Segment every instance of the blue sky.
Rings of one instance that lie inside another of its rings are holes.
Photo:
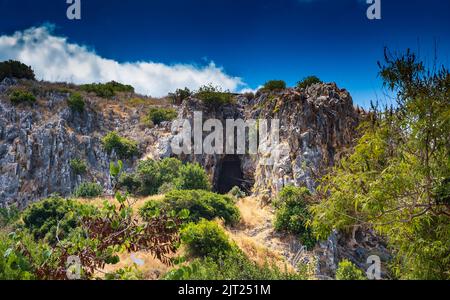
[[[71,51],[83,51],[96,65],[87,72],[80,67],[73,67],[75,75],[69,76],[56,70],[53,79],[80,81],[111,79],[107,76],[117,76],[123,81],[134,76],[141,76],[141,85],[149,77],[148,89],[142,88],[144,92],[158,95],[183,83],[194,87],[210,77],[215,84],[223,80],[226,88],[237,90],[248,88],[255,89],[269,79],[285,79],[291,86],[306,75],[315,74],[324,80],[337,82],[339,86],[350,91],[356,103],[365,106],[378,96],[383,101],[381,83],[377,77],[377,61],[382,59],[384,46],[400,51],[409,47],[420,52],[421,56],[431,61],[436,43],[440,62],[448,66],[450,49],[450,1],[442,0],[382,0],[382,20],[368,20],[366,16],[367,4],[360,0],[153,0],[106,1],[82,0],[82,21],[71,21],[66,18],[66,0],[0,0],[0,59],[21,58],[38,69],[38,73],[45,77],[44,72],[57,68],[54,63],[76,65],[77,60],[70,60]],[[26,36],[46,40],[33,49],[26,40]],[[42,24],[54,24],[44,32],[24,32],[30,28],[42,28]],[[118,73],[122,70],[126,75],[106,75],[97,69],[104,65],[109,66],[108,73]],[[52,55],[32,53],[48,46]],[[9,41],[16,32],[22,32],[22,36],[16,38],[14,48]],[[66,50],[60,56],[58,51],[62,46]],[[116,63],[127,68],[117,70]],[[167,76],[154,75],[159,70]],[[142,62],[138,65],[125,64]],[[87,75],[78,77],[79,73]]]

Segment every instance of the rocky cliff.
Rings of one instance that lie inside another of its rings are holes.
[[[140,120],[143,113],[141,107],[134,107],[116,99],[104,100],[91,95],[84,95],[86,105],[83,113],[75,112],[68,107],[67,102],[71,90],[76,89],[75,86],[29,81],[5,79],[0,85],[0,204],[3,205],[15,203],[22,207],[33,201],[46,197],[53,193],[67,196],[71,194],[75,187],[83,181],[99,182],[107,191],[110,187],[109,172],[109,161],[117,159],[115,153],[107,154],[101,144],[101,138],[110,131],[115,130],[120,134],[138,141],[141,154],[145,153],[147,146],[153,142],[155,137],[149,128],[142,128]],[[12,105],[8,98],[9,91],[14,88],[22,88],[33,91],[37,98],[37,102],[33,104]],[[82,159],[88,163],[87,173],[82,176],[73,173],[70,166],[70,161],[75,158]],[[136,161],[125,161],[127,168],[132,168]]]
[[[215,187],[219,186],[225,164],[231,160],[239,162],[242,173],[241,183],[244,188],[253,193],[270,199],[284,186],[292,184],[299,186],[305,185],[312,191],[316,186],[316,181],[328,167],[332,166],[340,152],[351,146],[360,117],[353,106],[352,98],[346,90],[340,89],[334,84],[316,84],[305,89],[288,89],[278,92],[262,92],[253,97],[247,97],[243,95],[236,96],[234,103],[212,108],[205,105],[199,100],[195,98],[190,98],[183,103],[179,109],[179,120],[189,120],[193,128],[193,112],[200,110],[203,114],[203,120],[212,119],[219,119],[223,125],[227,119],[259,120],[263,119],[268,120],[278,119],[280,122],[279,143],[269,147],[270,158],[267,154],[249,155],[235,155],[234,158],[224,154],[206,155],[185,155],[182,159],[200,163],[208,172]],[[172,156],[170,145],[173,135],[178,132],[172,132],[172,137],[159,141],[157,149],[166,149],[163,156]],[[209,132],[204,132],[204,139]],[[271,158],[271,163],[266,162]]]
[[[66,105],[70,90],[78,87],[40,82],[5,79],[0,85],[0,204],[17,203],[22,207],[28,203],[55,193],[68,196],[81,181],[92,181],[100,183],[107,191],[110,187],[108,172],[109,162],[117,159],[114,153],[108,154],[102,147],[101,138],[112,130],[139,143],[140,155],[125,162],[126,167],[132,169],[138,159],[147,158],[159,159],[173,155],[170,144],[176,134],[167,123],[151,128],[143,125],[141,121],[149,106],[160,103],[153,101],[141,101],[136,105],[132,101],[136,95],[124,95],[108,100],[85,94],[86,107],[83,113],[74,112]],[[239,155],[232,159],[242,171],[241,186],[249,191],[270,198],[286,184],[305,185],[312,190],[316,186],[315,180],[325,168],[333,164],[338,153],[351,144],[359,117],[355,110],[349,93],[333,84],[317,84],[304,89],[289,89],[279,92],[258,93],[255,97],[236,95],[233,103],[211,109],[194,97],[185,100],[181,106],[176,107],[179,113],[178,118],[192,120],[193,111],[202,111],[204,119],[216,118],[223,122],[227,119],[280,119],[280,142],[276,149],[270,149],[277,154],[273,164],[267,165],[262,155]],[[181,159],[199,162],[208,172],[215,187],[219,185],[223,171],[230,157],[225,155],[186,155]],[[8,98],[8,90],[18,87],[25,87],[37,95],[38,102],[31,105],[12,105]],[[82,176],[73,174],[70,167],[70,159],[79,158],[88,162],[88,173]]]
[[[175,123],[183,119],[193,123],[193,111],[202,112],[204,119],[218,119],[224,124],[226,119],[259,120],[280,119],[279,143],[270,147],[272,163],[267,165],[267,154],[250,155],[194,154],[177,156],[182,160],[200,163],[206,170],[216,191],[227,192],[232,186],[237,185],[265,202],[270,202],[282,187],[291,184],[308,187],[311,191],[316,187],[318,178],[338,159],[340,153],[352,145],[361,114],[354,108],[350,94],[334,84],[316,84],[304,89],[295,88],[276,92],[259,92],[255,95],[234,95],[231,103],[214,107],[208,106],[194,96],[187,99],[179,106],[173,106],[164,99],[153,99],[131,94],[121,94],[110,99],[105,99],[80,91],[79,86],[22,80],[5,79],[0,85],[0,206],[15,204],[22,208],[32,202],[46,197],[53,193],[68,197],[80,183],[86,181],[99,183],[108,192],[111,188],[109,173],[109,163],[118,159],[116,153],[107,153],[103,147],[101,140],[108,132],[113,131],[138,143],[139,154],[124,161],[126,170],[131,171],[140,159],[158,159],[174,156],[171,145],[178,132],[173,124],[165,122],[158,126],[149,127],[142,119],[153,106],[171,106],[179,112]],[[318,275],[333,276],[338,261],[345,256],[362,268],[366,267],[366,253],[375,253],[390,256],[385,247],[369,232],[361,232],[359,239],[344,237],[337,233],[317,245],[314,256],[318,259]],[[10,100],[10,91],[19,88],[31,91],[37,98],[36,103],[13,105]],[[85,101],[85,107],[82,113],[71,110],[66,101],[74,91],[81,93]],[[75,158],[87,161],[87,174],[75,175],[69,163]]]

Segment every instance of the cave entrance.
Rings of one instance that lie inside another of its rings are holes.
[[[243,177],[243,173],[241,167],[241,162],[240,158],[236,155],[228,155],[222,160],[219,172],[216,183],[216,191],[221,194],[225,194],[229,192],[233,187],[237,186],[243,189],[245,181]]]

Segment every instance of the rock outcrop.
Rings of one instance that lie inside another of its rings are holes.
[[[113,130],[138,142],[142,156],[126,162],[126,168],[132,168],[140,157],[158,159],[173,156],[171,144],[176,132],[172,131],[170,122],[154,128],[142,126],[141,119],[146,110],[141,107],[130,106],[124,101],[107,100],[86,96],[86,110],[82,113],[73,112],[66,104],[69,93],[60,87],[47,83],[16,81],[6,78],[0,85],[0,204],[17,203],[22,207],[28,203],[55,193],[68,196],[80,182],[88,180],[100,183],[107,191],[110,187],[108,169],[110,161],[118,159],[114,154],[108,155],[101,146],[101,138],[108,132]],[[280,143],[269,150],[273,163],[267,165],[267,158],[262,155],[238,155],[234,161],[238,163],[242,173],[239,184],[246,190],[270,199],[284,186],[289,184],[304,185],[312,190],[315,186],[317,177],[321,175],[324,169],[332,165],[339,151],[351,145],[359,117],[355,110],[349,93],[333,84],[317,84],[304,89],[288,89],[280,92],[260,93],[252,98],[236,94],[234,103],[212,108],[205,106],[199,99],[189,98],[178,108],[178,118],[192,120],[193,111],[201,111],[204,119],[219,119],[224,125],[226,119],[255,119],[280,119]],[[215,187],[218,185],[228,157],[223,154],[181,155],[182,160],[199,162],[208,172]],[[8,90],[17,85],[26,85],[39,93],[37,104],[13,106],[8,99]],[[74,158],[80,158],[88,162],[88,173],[82,177],[71,173],[70,162]]]
[[[284,186],[292,184],[299,186],[305,186],[312,190],[316,187],[316,180],[323,174],[326,169],[334,164],[337,155],[344,149],[351,146],[359,120],[359,115],[354,109],[351,97],[347,91],[340,89],[334,84],[317,84],[304,89],[288,89],[280,92],[262,93],[253,98],[249,99],[242,95],[236,96],[235,103],[216,107],[205,106],[199,99],[191,98],[184,102],[179,111],[179,121],[188,120],[193,128],[193,112],[198,111],[203,112],[203,120],[212,119],[219,119],[224,127],[227,119],[259,120],[264,119],[268,120],[279,119],[280,123],[279,144],[269,146],[269,154],[247,155],[237,155],[243,176],[241,181],[244,188],[251,191],[255,194],[270,198],[277,194]],[[224,161],[228,159],[229,155],[223,154],[208,155],[204,154],[196,155],[183,155],[183,159],[200,163],[210,175],[212,182],[217,186]],[[159,142],[157,149],[165,149],[162,156],[171,156],[170,146],[173,136]],[[206,132],[202,134],[204,138],[210,133]]]
[[[0,206],[15,204],[22,208],[34,201],[47,197],[53,193],[69,196],[82,181],[98,182],[106,191],[110,190],[109,163],[118,159],[114,152],[109,154],[102,147],[101,139],[107,132],[116,131],[121,135],[138,142],[140,155],[125,161],[125,169],[131,171],[139,160],[149,158],[157,160],[175,155],[171,146],[178,132],[172,123],[166,122],[153,128],[143,125],[142,120],[150,105],[162,103],[130,104],[136,95],[130,95],[125,99],[101,99],[84,93],[86,105],[83,113],[75,112],[68,107],[67,100],[70,94],[64,86],[42,82],[5,79],[0,85]],[[216,119],[225,124],[227,119],[258,120],[280,120],[279,143],[269,146],[268,154],[251,155],[247,153],[238,155],[216,154],[186,154],[177,156],[185,161],[197,162],[205,168],[216,191],[224,187],[221,181],[225,179],[227,184],[234,182],[248,192],[260,196],[263,201],[270,202],[285,185],[305,186],[311,190],[316,188],[318,178],[335,163],[340,153],[352,145],[360,118],[348,92],[332,84],[314,84],[306,89],[288,89],[278,92],[258,92],[256,96],[235,95],[232,103],[214,107],[208,106],[194,97],[190,97],[177,107],[178,113],[177,121],[186,120],[193,124],[193,111],[202,112],[203,120]],[[335,233],[317,246],[314,255],[318,261],[317,275],[333,277],[339,261],[344,257],[351,260],[363,270],[367,265],[367,255],[376,254],[384,260],[389,260],[389,253],[382,241],[365,229],[350,239]],[[38,95],[36,104],[11,105],[8,94],[10,90],[17,87],[30,89]],[[70,161],[76,157],[88,163],[87,174],[77,175],[71,170]],[[239,176],[236,181],[230,180],[230,176]],[[203,138],[210,133],[204,131]],[[69,86],[73,91],[77,86]]]
[[[111,106],[106,106],[87,96],[86,101],[86,107],[83,113],[73,112],[67,105],[69,93],[58,87],[54,87],[47,83],[41,83],[30,81],[17,81],[6,78],[0,85],[0,205],[16,204],[20,207],[24,207],[31,202],[44,198],[54,193],[64,196],[70,195],[76,186],[83,181],[97,182],[107,190],[110,188],[109,169],[109,161],[116,159],[115,154],[108,155],[101,146],[101,139],[107,132],[115,130],[127,137],[140,141],[140,147],[143,153],[148,145],[152,140],[153,135],[148,133],[149,129],[141,130],[140,125],[140,116],[136,110],[131,110],[125,106],[119,107],[113,102]],[[15,106],[10,103],[8,96],[8,89],[25,86],[36,90],[38,102],[34,104],[23,104]],[[82,176],[73,173],[70,166],[70,161],[75,158],[83,159],[88,165],[88,173]],[[130,160],[125,166],[132,167],[134,163]]]

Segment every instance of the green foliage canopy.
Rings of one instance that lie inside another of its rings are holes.
[[[28,79],[33,80],[35,79],[35,75],[31,67],[24,64],[18,61],[10,60],[6,61],[0,62],[0,82],[7,78]]]
[[[450,76],[447,69],[426,70],[423,63],[411,52],[398,56],[386,51],[385,62],[380,65],[380,73],[386,87],[397,93],[397,107],[380,111],[375,109],[370,115],[370,120],[361,126],[362,135],[352,153],[341,161],[322,181],[317,193],[318,203],[311,209],[314,215],[313,226],[320,237],[325,238],[333,228],[349,232],[356,226],[373,228],[380,234],[386,237],[389,246],[395,254],[395,260],[392,264],[392,272],[400,279],[450,279],[450,213],[449,206],[441,201],[441,195],[449,195],[445,192],[450,174],[450,114],[449,98]]]

